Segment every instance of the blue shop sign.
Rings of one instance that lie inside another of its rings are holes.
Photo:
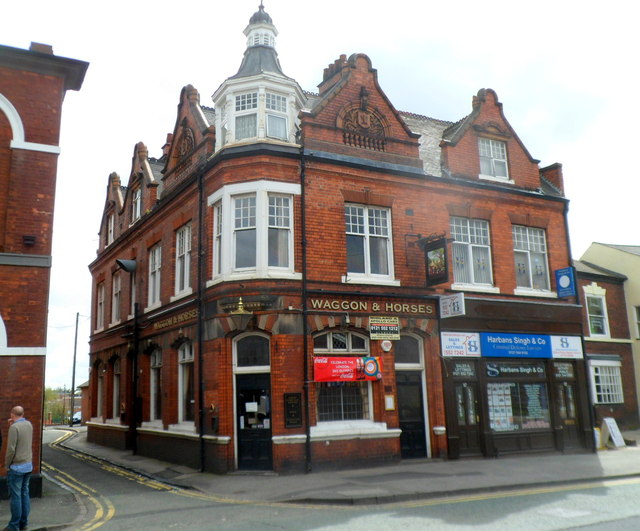
[[[552,358],[551,338],[547,335],[523,334],[499,333],[480,333],[481,349],[481,356],[486,357],[531,358]]]

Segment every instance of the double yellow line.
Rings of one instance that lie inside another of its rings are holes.
[[[95,508],[95,513],[93,518],[77,529],[84,531],[89,531],[98,528],[110,520],[115,514],[115,508],[109,499],[101,495],[94,489],[79,481],[75,478],[45,462],[42,462],[42,470],[54,480],[65,485],[75,493],[80,495],[87,499]]]

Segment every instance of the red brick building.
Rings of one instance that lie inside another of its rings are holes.
[[[0,410],[4,416],[17,404],[23,405],[27,416],[34,424],[35,433],[40,434],[42,425],[48,302],[50,276],[52,231],[61,112],[66,90],[80,90],[88,64],[81,61],[55,56],[50,46],[33,43],[28,51],[0,45],[0,390]],[[40,465],[40,436],[34,439],[34,460],[35,466],[32,490],[37,496],[41,488]],[[0,479],[4,488],[6,472],[0,463]],[[1,422],[0,428],[6,441],[7,422]]]
[[[495,91],[482,89],[473,99],[470,114],[457,124],[397,111],[378,84],[376,71],[367,55],[342,56],[326,68],[317,94],[304,91],[282,71],[275,49],[276,27],[261,5],[245,30],[247,48],[239,69],[212,94],[213,108],[202,105],[197,90],[189,85],[182,90],[176,122],[159,159],[150,157],[144,144],[137,144],[126,186],[115,172],[109,178],[97,259],[90,266],[93,278],[89,440],[213,471],[271,469],[281,472],[392,461],[415,456],[468,455],[594,447],[581,343],[582,321],[577,301],[558,299],[553,271],[571,265],[561,165],[540,169],[505,118]],[[573,388],[574,422],[565,423],[556,394],[560,380]],[[442,318],[440,305],[446,295],[464,294],[466,313]],[[492,350],[491,344],[509,342],[515,347]]]
[[[575,264],[580,292],[583,302],[583,309],[585,352],[588,364],[595,421],[595,426],[601,426],[604,417],[613,417],[621,429],[636,429],[639,424],[633,351],[632,347],[634,340],[631,335],[627,311],[627,302],[625,294],[625,285],[630,279],[625,275],[584,260],[575,260]]]

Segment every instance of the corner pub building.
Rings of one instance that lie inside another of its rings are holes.
[[[247,47],[238,71],[214,90],[211,106],[201,105],[199,92],[188,84],[181,92],[176,121],[159,158],[150,157],[144,143],[136,144],[126,187],[115,172],[109,176],[97,258],[90,266],[93,280],[93,331],[90,344],[91,420],[88,424],[88,440],[209,471],[265,469],[282,473],[390,462],[411,457],[460,456],[594,447],[581,344],[582,329],[579,300],[558,297],[553,272],[571,264],[561,165],[540,169],[507,121],[495,91],[483,88],[473,99],[470,115],[453,123],[396,110],[379,85],[371,60],[365,54],[343,55],[325,69],[317,94],[306,91],[282,71],[275,48],[276,28],[262,4],[246,26]],[[465,311],[444,319],[439,304],[444,297],[463,294]],[[510,349],[489,346],[511,341],[518,347]]]

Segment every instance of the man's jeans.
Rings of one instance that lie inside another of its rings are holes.
[[[29,485],[31,473],[21,473],[8,469],[7,481],[10,498],[11,519],[8,525],[9,529],[19,530],[27,527],[30,509]]]

